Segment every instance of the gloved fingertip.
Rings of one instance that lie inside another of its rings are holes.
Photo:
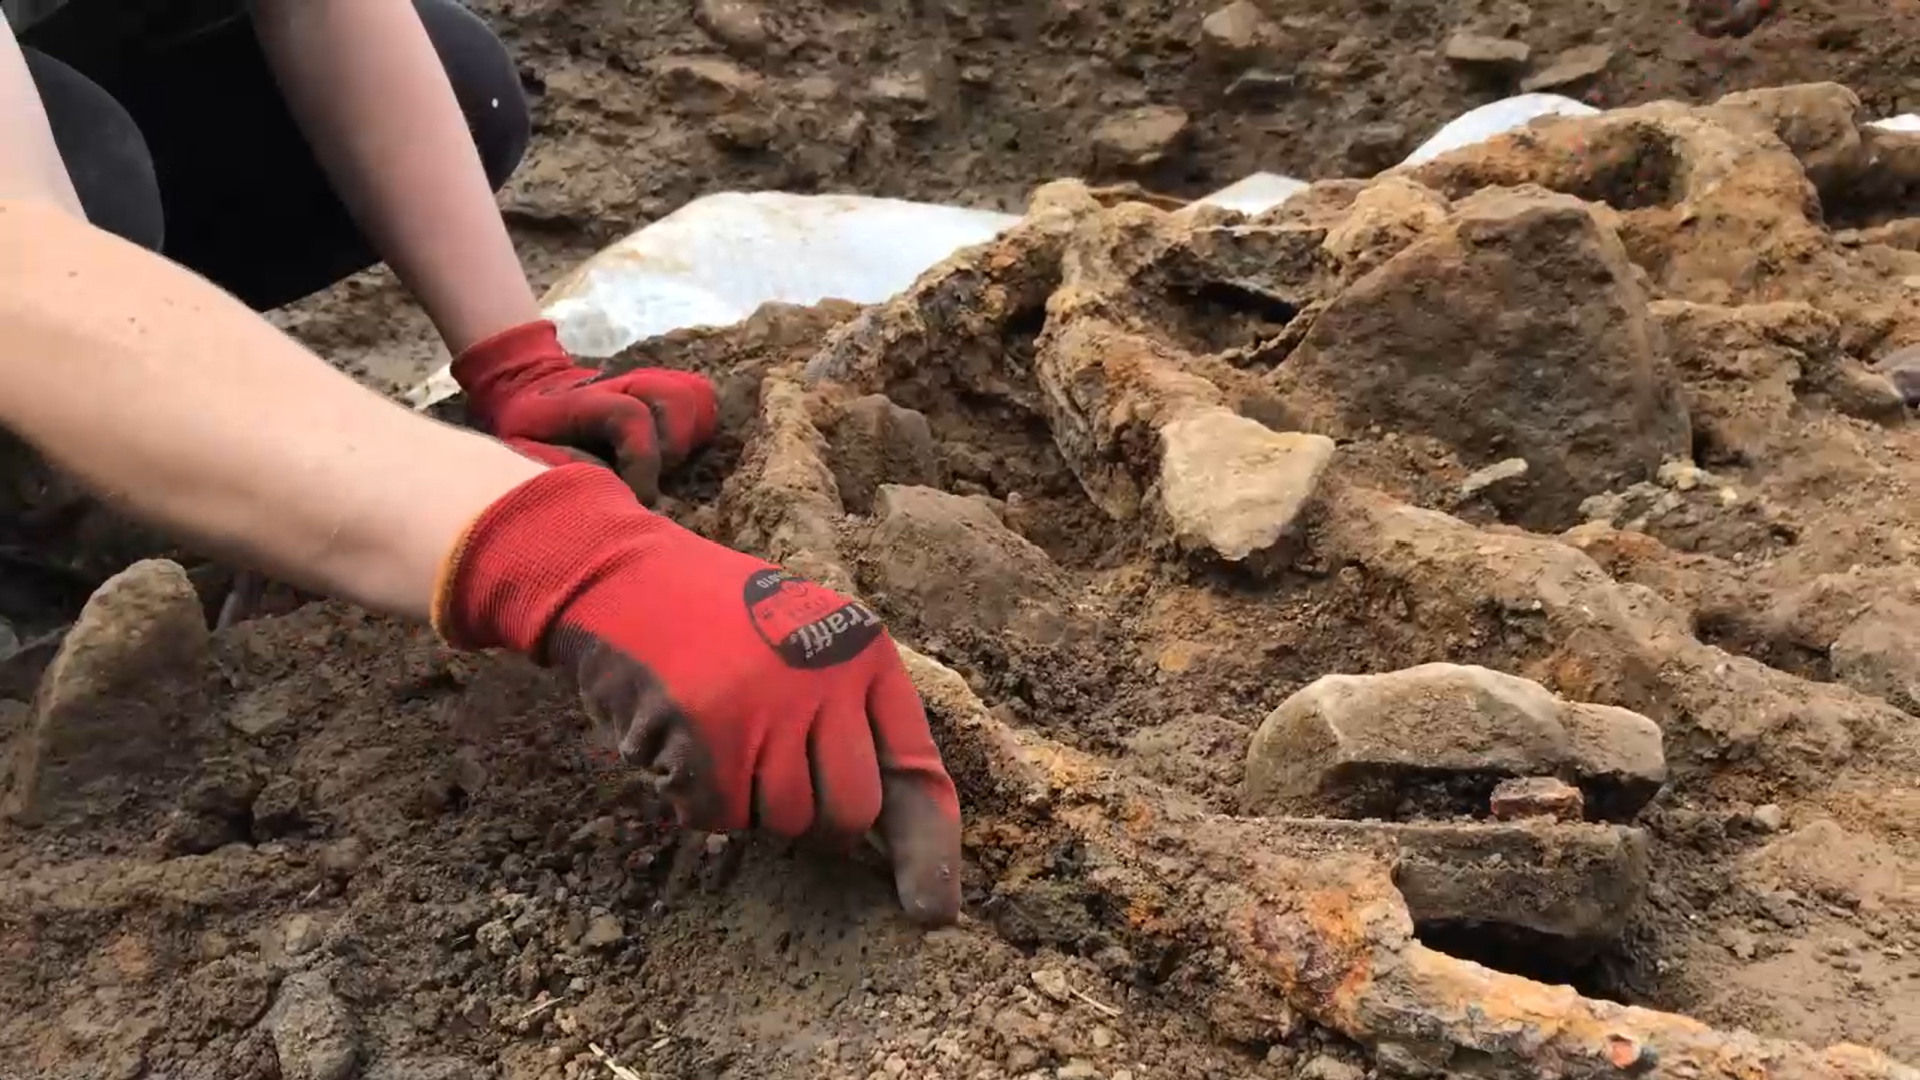
[[[941,863],[927,866],[911,866],[903,863],[896,866],[896,891],[903,909],[910,920],[919,925],[934,928],[952,925],[958,921],[960,906],[960,876],[958,864]]]
[[[889,782],[879,825],[894,868],[896,891],[901,904],[911,921],[928,926],[951,925],[959,917],[961,890],[961,841],[959,820],[941,809],[943,800],[931,797],[911,782],[896,778]]]

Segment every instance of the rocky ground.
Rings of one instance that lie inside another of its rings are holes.
[[[1092,5],[752,5],[494,4],[542,96],[543,142],[508,197],[530,259],[544,274],[698,191],[739,184],[839,187],[1003,205],[1055,174],[1196,194],[1256,166],[1321,178],[1375,173],[1450,114],[1559,67],[1607,58],[1575,92],[1698,100],[1544,124],[1412,169],[1322,183],[1262,218],[1148,204],[1069,180],[1033,192],[1026,222],[879,307],[768,308],[740,328],[672,334],[613,361],[703,369],[724,388],[727,434],[674,484],[664,509],[697,530],[870,598],[896,627],[969,812],[964,923],[923,936],[899,918],[876,860],[832,865],[754,838],[668,834],[642,783],[592,748],[565,688],[518,661],[447,653],[425,632],[323,602],[211,636],[203,627],[218,573],[149,559],[106,581],[73,627],[0,663],[0,1076],[418,1080],[808,1076],[988,1078],[1769,1076],[1914,1078],[1920,1057],[1920,431],[1903,396],[1920,338],[1920,138],[1861,126],[1909,104],[1899,62],[1920,16],[1884,5],[1801,6],[1721,49],[1729,83],[1843,81],[1721,96],[1694,38],[1664,5]],[[106,574],[158,546],[43,488],[15,482],[19,516],[71,557],[8,594],[21,637],[64,621]],[[403,382],[433,361],[419,318],[376,273],[286,315],[296,331],[369,376]],[[1385,161],[1353,154],[1366,128]]]

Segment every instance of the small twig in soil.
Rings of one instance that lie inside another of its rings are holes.
[[[515,1018],[513,1024],[523,1023],[556,1006],[566,996],[562,994],[551,997],[534,1005]]]
[[[622,1065],[596,1043],[588,1042],[588,1050],[619,1080],[645,1080],[640,1074]]]
[[[1097,1000],[1078,988],[1069,985],[1068,990],[1075,996],[1094,1009],[1111,1018],[1116,1018],[1123,1014],[1121,1009]]]

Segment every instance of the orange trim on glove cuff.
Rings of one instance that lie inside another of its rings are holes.
[[[458,573],[476,526],[488,510],[483,510],[464,526],[440,561],[436,572],[429,614],[430,625],[438,638],[445,644],[454,648],[463,648],[463,644],[455,639],[449,628],[450,614],[449,608],[454,580]]]
[[[519,484],[484,509],[457,537],[440,564],[433,592],[431,619],[436,634],[451,647],[463,649],[507,648],[540,659],[537,653],[552,623],[582,588],[614,561],[644,550],[648,532],[671,524],[645,510],[619,476],[599,465],[576,463],[549,468]]]

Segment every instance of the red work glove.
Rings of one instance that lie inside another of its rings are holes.
[[[622,756],[664,775],[659,784],[687,826],[716,831],[762,826],[784,836],[850,844],[878,823],[893,862],[900,901],[918,922],[941,925],[956,920],[959,904],[960,826],[956,791],[932,740],[922,704],[880,619],[863,605],[756,559],[711,542],[641,508],[620,481],[604,469],[576,464],[549,470],[505,495],[469,527],[442,572],[434,601],[434,627],[457,648],[510,648],[572,673],[597,724],[610,725]]]
[[[695,373],[649,368],[612,376],[579,365],[561,346],[553,322],[541,320],[499,333],[468,348],[451,364],[451,373],[467,396],[469,414],[481,427],[525,455],[552,465],[594,460],[588,453],[610,453],[614,468],[644,502],[656,499],[662,468],[672,468],[713,437],[718,407],[711,382]]]

